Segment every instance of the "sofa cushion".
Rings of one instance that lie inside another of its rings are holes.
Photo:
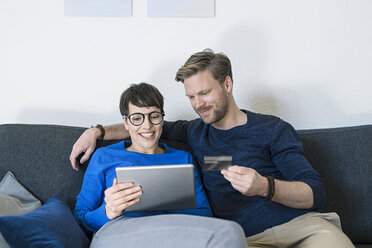
[[[372,199],[371,195],[372,189],[372,125],[348,127],[324,129],[304,130],[298,132],[302,140],[304,147],[305,155],[309,161],[322,178],[327,191],[326,202],[322,211],[325,212],[337,212],[341,219],[341,224],[343,230],[353,242],[360,243],[372,243],[372,216],[370,208],[372,205]]]
[[[68,206],[56,196],[54,196],[41,207],[31,212],[24,215],[14,216],[4,216],[0,217],[0,231],[7,242],[12,247],[89,247],[89,240],[74,219]]]
[[[21,215],[32,211],[36,209],[41,206],[41,202],[37,199],[22,186],[16,179],[13,174],[9,170],[0,183],[0,216]],[[0,247],[4,248],[9,247],[7,243],[2,236],[0,232]]]
[[[41,206],[41,202],[36,198],[21,185],[17,180],[13,174],[9,170],[0,183],[0,216],[17,215],[25,214],[34,210]]]
[[[0,216],[19,215],[21,215],[32,211],[36,209],[42,205],[31,202],[25,202],[15,197],[10,196],[5,194],[0,194]]]

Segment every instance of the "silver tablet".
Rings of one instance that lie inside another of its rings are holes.
[[[141,185],[143,193],[139,202],[136,204],[126,209],[125,211],[157,211],[183,209],[191,209],[196,207],[194,174],[194,168],[193,164],[181,164],[179,165],[161,165],[143,166],[121,167],[116,167],[116,174],[118,183],[125,182],[132,182],[136,185]]]

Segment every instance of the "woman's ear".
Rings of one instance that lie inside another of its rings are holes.
[[[127,131],[128,131],[128,127],[127,118],[124,116],[122,117],[124,126]]]

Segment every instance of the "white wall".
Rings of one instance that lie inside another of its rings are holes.
[[[120,93],[131,83],[145,81],[156,85],[164,95],[167,120],[188,119],[196,117],[184,94],[183,85],[174,81],[175,72],[191,54],[209,47],[218,52],[223,52],[232,59],[235,98],[241,108],[277,115],[293,124],[298,129],[372,124],[372,0],[216,0],[216,18],[147,18],[146,0],[133,0],[133,17],[74,17],[64,16],[64,0],[0,0],[0,123],[43,123],[86,126],[96,123],[108,124],[121,122],[118,104]]]

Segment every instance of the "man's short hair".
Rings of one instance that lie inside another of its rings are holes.
[[[120,102],[119,106],[122,116],[129,114],[129,103],[130,103],[138,107],[150,107],[154,106],[160,108],[160,110],[163,114],[164,100],[162,95],[160,92],[155,86],[143,82],[138,84],[133,84],[121,94]]]
[[[222,53],[215,53],[210,49],[206,49],[201,52],[198,52],[192,55],[178,71],[175,78],[177,82],[181,81],[182,83],[186,79],[196,74],[201,71],[208,70],[211,74],[219,83],[223,83],[228,75],[233,81],[232,74],[231,63],[228,57]]]

